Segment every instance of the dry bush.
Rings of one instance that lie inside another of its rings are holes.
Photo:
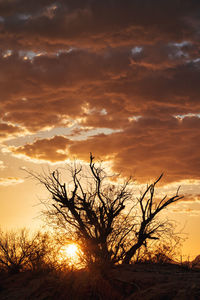
[[[6,232],[0,231],[0,269],[8,271],[12,273],[16,273],[25,270],[33,270],[40,269],[48,265],[48,258],[51,252],[50,245],[50,240],[49,236],[45,233],[38,232],[31,235],[29,231],[24,229],[17,231],[12,231]]]
[[[64,271],[56,271],[50,274],[48,278],[41,287],[41,290],[45,290],[48,292],[50,291],[52,299],[58,299],[62,300],[66,299],[73,300],[94,300],[92,299],[99,300],[108,300],[112,299],[115,300],[119,300],[123,298],[122,296],[110,282],[98,272],[98,270],[89,271],[85,269],[79,270],[71,270],[67,269]]]
[[[148,245],[144,248],[139,250],[138,252],[134,262],[144,263],[155,263],[159,264],[172,263],[178,263],[181,251],[183,241],[186,239],[179,234],[175,233],[175,228],[172,226],[170,231],[168,231],[168,236],[158,241],[154,243],[151,244],[153,245]]]

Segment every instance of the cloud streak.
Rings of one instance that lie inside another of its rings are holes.
[[[24,180],[20,178],[12,177],[9,177],[5,178],[0,178],[0,186],[6,186],[4,187],[9,186],[10,186],[22,183],[24,182]]]

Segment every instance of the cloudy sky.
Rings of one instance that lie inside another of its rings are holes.
[[[0,225],[6,228],[17,226],[26,226],[37,223],[40,209],[37,205],[39,198],[45,196],[39,186],[27,179],[21,168],[26,167],[39,171],[49,165],[56,167],[75,157],[88,162],[90,150],[97,158],[108,161],[113,171],[126,175],[132,174],[138,184],[150,182],[164,172],[163,189],[168,193],[174,193],[180,184],[185,198],[182,202],[172,209],[171,215],[184,226],[184,230],[189,233],[189,239],[185,247],[185,253],[193,246],[192,255],[198,253],[200,246],[200,239],[197,229],[200,224],[200,40],[200,0],[64,0],[59,1],[45,0],[0,0],[0,165]]]

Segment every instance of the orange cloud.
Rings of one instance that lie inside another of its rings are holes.
[[[113,159],[113,171],[121,172],[127,175],[133,175],[138,181],[143,182],[157,176],[164,171],[166,174],[164,180],[169,182],[178,181],[186,179],[200,179],[199,168],[199,152],[195,150],[199,148],[199,134],[200,118],[196,117],[186,117],[183,121],[173,118],[167,120],[163,120],[152,118],[141,118],[137,121],[133,122],[122,131],[106,135],[102,134],[88,138],[87,140],[77,141],[72,141],[62,136],[49,139],[38,140],[31,144],[27,144],[21,147],[11,148],[14,154],[23,154],[31,158],[35,158],[54,162],[64,160],[75,155],[81,159],[88,160],[89,152],[93,152],[97,157],[104,159]],[[194,149],[193,153],[190,149]]]
[[[8,138],[15,137],[19,135],[23,135],[22,134],[24,130],[18,126],[16,126],[9,124],[4,123],[0,123],[0,140],[4,140]]]
[[[17,147],[10,147],[10,151],[17,155],[25,155],[25,156],[35,160],[47,161],[52,162],[57,162],[66,160],[68,158],[67,151],[67,145],[71,142],[67,139],[61,136],[55,136],[55,137],[48,139],[38,140],[34,143],[32,144],[28,144],[28,142],[25,146]]]

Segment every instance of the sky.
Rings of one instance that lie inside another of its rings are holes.
[[[25,226],[31,227],[38,226],[41,207],[39,203],[42,198],[48,196],[44,190],[34,182],[26,178],[25,167],[38,172],[48,167],[54,168],[62,166],[75,158],[88,162],[90,151],[97,158],[108,162],[113,172],[127,176],[132,175],[136,183],[140,185],[155,180],[163,171],[162,190],[172,196],[179,186],[184,199],[170,209],[169,215],[178,222],[188,237],[183,249],[184,255],[194,256],[200,253],[200,236],[198,230],[200,226],[200,41],[200,0],[65,0],[61,1],[43,0],[0,0],[0,226],[7,229]]]

